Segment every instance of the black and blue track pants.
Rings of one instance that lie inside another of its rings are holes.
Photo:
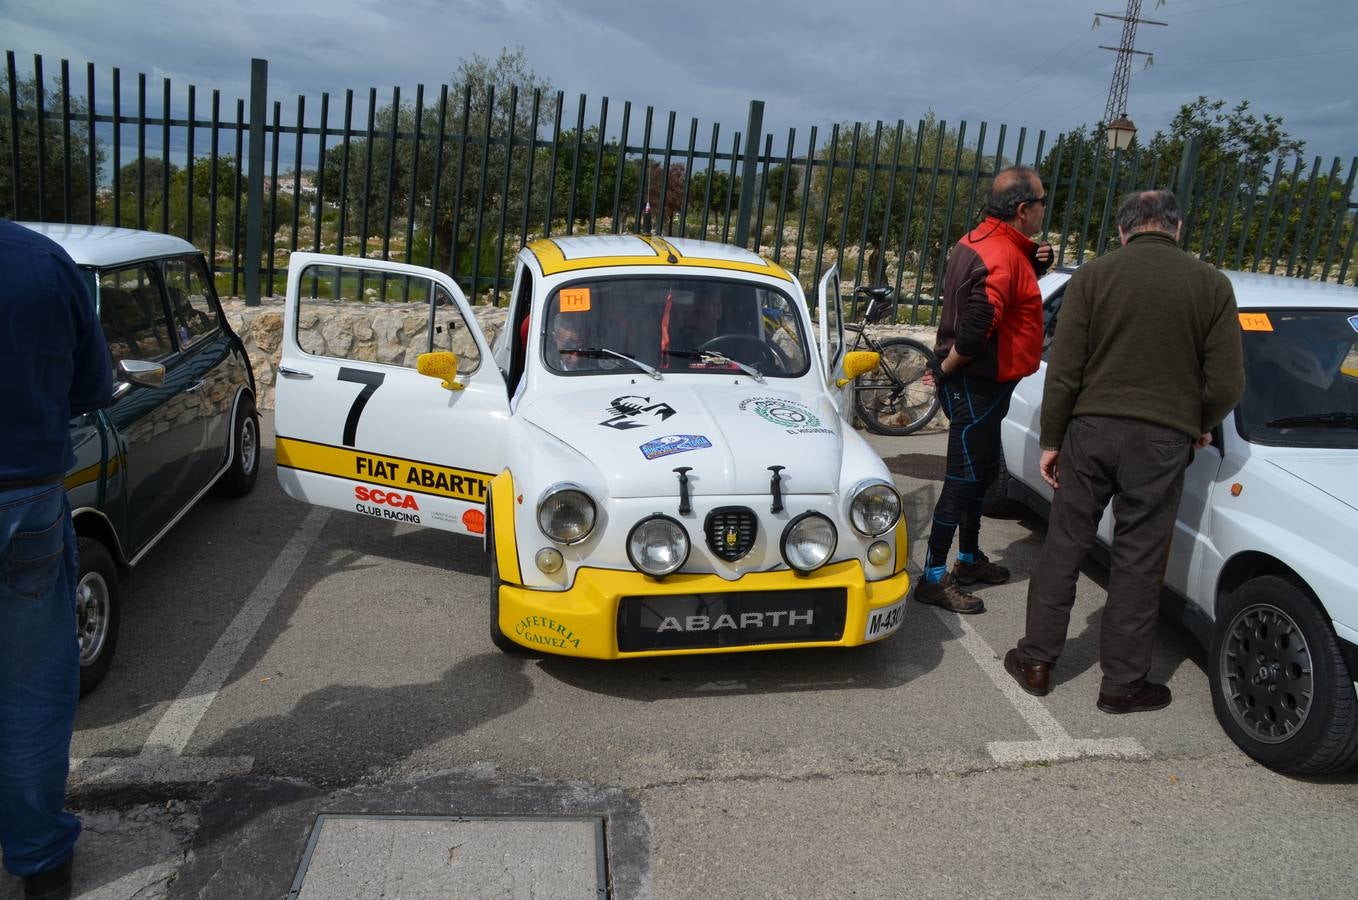
[[[1000,425],[1007,412],[1016,382],[998,382],[959,373],[949,377],[942,387],[942,403],[950,421],[945,481],[934,509],[925,567],[945,566],[955,534],[959,534],[959,552],[978,554],[981,510],[986,491],[997,475],[1001,458]]]

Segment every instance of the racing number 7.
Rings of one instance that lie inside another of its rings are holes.
[[[337,380],[362,384],[363,386],[350,408],[344,425],[342,446],[351,447],[356,446],[356,433],[359,420],[369,400],[385,379],[385,373],[354,368],[340,367]]]

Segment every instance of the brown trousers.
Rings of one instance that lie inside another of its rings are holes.
[[[1100,656],[1103,673],[1101,691],[1111,695],[1125,695],[1137,689],[1149,673],[1161,589],[1191,445],[1190,439],[1180,431],[1133,419],[1083,415],[1072,420],[1067,430],[1058,464],[1058,480],[1047,535],[1029,583],[1025,637],[1018,642],[1018,654],[1023,661],[1056,663],[1064,648],[1080,564],[1095,540],[1098,523],[1111,498],[1115,520],[1106,603],[1102,618]]]

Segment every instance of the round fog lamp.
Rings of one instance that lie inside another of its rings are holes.
[[[540,571],[548,575],[554,574],[560,570],[564,563],[562,554],[554,548],[542,548],[535,554],[535,562]]]
[[[867,557],[870,562],[875,565],[884,565],[891,559],[891,550],[889,545],[883,541],[875,541],[869,548],[867,552]]]
[[[662,577],[676,571],[684,565],[690,552],[690,542],[686,531],[680,523],[664,515],[655,514],[637,523],[628,535],[627,544],[628,558],[636,569],[654,577]]]
[[[793,519],[783,533],[781,550],[784,559],[790,567],[804,573],[812,571],[824,565],[832,556],[837,544],[837,534],[833,524],[829,519],[819,513],[807,512]]]

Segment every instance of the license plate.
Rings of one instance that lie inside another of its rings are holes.
[[[789,591],[732,592],[657,596],[632,596],[620,598],[617,631],[620,652],[765,644],[839,641],[843,634],[847,602],[844,588]]]
[[[872,641],[884,638],[899,628],[902,622],[907,600],[903,598],[896,603],[886,607],[869,611],[864,636],[864,641]]]

